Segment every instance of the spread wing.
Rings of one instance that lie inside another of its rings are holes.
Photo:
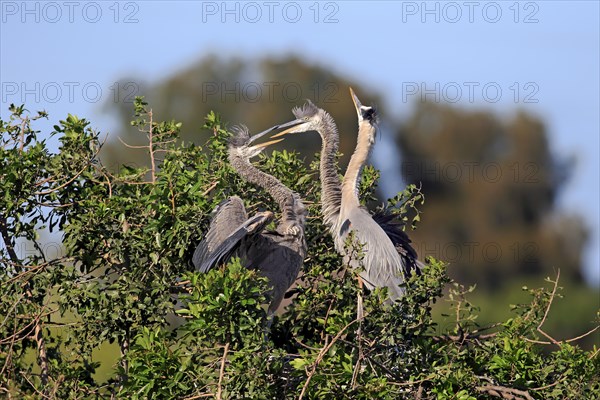
[[[216,208],[215,207],[209,229],[204,239],[200,242],[195,251],[192,260],[194,265],[197,269],[221,243],[241,226],[248,218],[242,201],[238,196],[233,196],[221,202]]]
[[[265,227],[273,218],[272,212],[261,212],[250,218],[245,221],[239,226],[221,243],[212,251],[208,255],[203,261],[195,264],[196,268],[201,272],[206,272],[230,258],[240,247],[248,246],[246,242],[258,239],[256,236],[260,234]]]
[[[417,259],[418,257],[417,253],[411,245],[411,241],[407,234],[402,229],[403,224],[397,220],[395,215],[383,211],[379,211],[372,215],[373,220],[379,225],[388,236],[396,248],[396,249],[402,258],[405,268],[405,272],[409,274],[413,272],[420,274],[421,270],[423,264]]]

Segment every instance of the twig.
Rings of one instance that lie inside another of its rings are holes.
[[[42,328],[40,322],[41,315],[34,320],[34,337],[38,348],[41,372],[41,380],[45,387],[48,377],[48,367],[46,351]],[[16,265],[22,265],[14,249],[7,227],[7,221],[4,216],[0,216],[0,232],[11,261]],[[28,299],[33,298],[30,281],[25,282],[25,293]]]
[[[361,328],[363,316],[363,300],[362,296],[363,286],[363,282],[360,276],[357,276],[359,288],[357,295],[357,320],[359,321],[356,333],[357,337],[358,345],[358,354],[356,363],[354,367],[351,384],[352,389],[356,388],[356,384],[360,370],[361,366],[361,361],[363,357],[362,345],[361,344],[362,332]]]
[[[144,149],[148,148],[148,145],[131,145],[127,143],[119,137],[118,136],[118,140],[125,146],[129,148],[136,149]]]
[[[30,380],[28,379],[26,373],[25,375],[25,371],[20,371],[21,376],[27,381],[36,392],[39,395],[43,398],[50,399],[52,399],[44,393],[40,392]]]
[[[19,148],[19,153],[22,154],[24,147],[24,139],[25,127],[29,120],[29,117],[26,116],[26,117],[22,119],[22,122],[19,137],[19,143],[20,141]]]
[[[576,337],[560,341],[555,341],[551,342],[547,341],[541,341],[533,339],[525,338],[523,339],[525,340],[532,343],[548,345],[551,344],[556,344],[558,345],[566,343],[570,343],[581,339],[593,333],[597,330],[600,329],[600,325],[593,328],[587,332]]]
[[[424,389],[422,385],[420,383],[416,394],[416,398],[417,400],[421,400],[422,398],[423,391]]]
[[[567,379],[567,375],[564,375],[559,379],[552,383],[541,387],[533,388],[530,390],[534,391],[538,391],[547,389],[556,385]]]
[[[156,167],[155,166],[154,152],[153,145],[153,114],[151,109],[148,113],[149,119],[150,117],[148,136],[149,142],[148,146],[150,155],[151,165],[151,179],[152,183],[156,183],[155,171]]]
[[[68,185],[80,176],[85,170],[87,168],[92,164],[95,157],[99,154],[101,147],[101,145],[90,158],[86,163],[82,169],[78,172],[70,179],[57,187],[48,189],[49,190],[34,192],[34,195],[46,195],[55,192],[60,189]]]
[[[48,361],[45,343],[43,336],[43,330],[40,322],[38,317],[35,324],[34,333],[34,338],[36,342],[38,348],[40,364],[41,373],[40,377],[43,385],[46,386],[48,379]]]
[[[334,296],[331,301],[325,316],[323,326],[323,330],[321,334],[321,339],[323,340],[324,338],[323,334],[324,335],[326,331],[327,324],[329,315],[333,305],[335,303],[336,299]]]
[[[479,386],[475,388],[478,392],[489,394],[489,395],[507,400],[534,400],[532,396],[526,391],[495,385],[485,385],[483,386]]]
[[[323,359],[325,355],[333,345],[343,334],[351,325],[359,320],[355,319],[343,327],[336,335],[329,344],[325,345],[321,350],[317,356],[311,370],[308,374],[307,379],[303,386],[302,390],[297,400],[301,400],[305,394],[308,387],[311,379],[315,372],[317,367]]]
[[[176,213],[175,194],[173,184],[170,176],[169,179],[169,191],[171,203],[171,208],[172,214],[174,217]]]
[[[219,184],[219,180],[215,181],[201,194],[204,196],[205,196],[213,189]]]
[[[552,304],[553,300],[555,296],[560,276],[560,269],[558,269],[556,278],[554,282],[554,286],[547,306],[544,315],[537,328],[537,331],[550,340],[554,344],[559,345],[561,344],[548,334],[542,330],[542,326],[545,322]]]
[[[70,184],[71,183],[81,175],[89,165],[89,163],[88,163],[78,172],[70,179],[65,182],[57,187],[48,189],[48,190],[35,192],[32,194],[37,195],[46,195],[54,192]]]
[[[217,400],[221,400],[222,392],[222,382],[223,380],[226,361],[227,355],[229,348],[230,343],[228,342],[227,342],[224,349],[221,364],[219,376],[218,387],[216,398]]]
[[[128,378],[129,366],[128,359],[127,361],[127,356],[129,349],[130,344],[129,339],[129,329],[126,329],[122,342],[119,343],[121,359],[120,362],[124,372],[119,378],[120,382],[120,391],[124,385]]]

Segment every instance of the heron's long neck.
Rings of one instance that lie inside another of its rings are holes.
[[[371,129],[374,129],[369,125],[360,125],[356,148],[350,159],[346,172],[343,179],[342,188],[342,197],[344,206],[353,207],[359,207],[360,203],[358,195],[358,187],[362,169],[367,162],[374,143],[370,140],[373,136]]]
[[[294,192],[288,188],[276,178],[260,170],[250,163],[248,159],[235,154],[229,153],[229,159],[230,163],[236,171],[244,180],[257,185],[266,190],[279,206],[286,220],[295,219],[294,204],[297,200],[294,195]]]
[[[328,114],[324,121],[323,131],[319,132],[322,138],[322,145],[320,161],[320,176],[322,188],[321,201],[321,207],[325,225],[332,228],[336,221],[340,210],[341,202],[341,187],[337,169],[337,155],[339,143],[339,137],[336,124]]]

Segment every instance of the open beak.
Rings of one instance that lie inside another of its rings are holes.
[[[360,118],[361,114],[361,110],[362,104],[351,87],[349,87],[350,92],[351,96],[352,99],[358,115]]]
[[[269,141],[264,143],[256,144],[258,145],[253,146],[253,148],[260,148],[262,152],[265,148],[269,146],[280,142],[284,140],[282,137],[282,139],[278,139]]]
[[[271,138],[275,138],[283,136],[290,133],[294,130],[300,125],[304,123],[306,123],[306,121],[301,119],[297,119],[277,126],[275,129],[288,128],[281,132],[272,136],[271,137]]]
[[[275,125],[268,129],[254,135],[249,139],[249,143],[251,143],[263,136],[269,133],[282,128],[293,127],[294,127],[306,121],[298,119],[297,120],[291,121],[286,123]],[[291,129],[292,128],[271,137],[273,138],[281,136]]]
[[[276,125],[266,130],[261,132],[254,135],[249,139],[249,143],[251,143],[265,135],[277,129],[279,129],[279,125]]]

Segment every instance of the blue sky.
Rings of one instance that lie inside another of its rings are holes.
[[[517,109],[526,109],[546,121],[553,151],[559,156],[575,156],[576,169],[560,201],[560,209],[583,215],[593,234],[585,255],[589,280],[600,286],[600,160],[599,3],[595,1],[402,2],[382,1],[288,2],[98,1],[50,2],[28,1],[1,1],[0,6],[0,114],[6,117],[8,104],[25,102],[31,110],[46,109],[51,115],[51,123],[69,112],[89,118],[99,130],[109,131],[116,126],[113,118],[101,111],[103,104],[113,98],[116,81],[125,76],[149,82],[166,77],[211,53],[240,57],[302,55],[310,61],[327,66],[383,94],[387,108],[400,119],[409,114],[418,98],[413,89],[418,87],[429,92],[429,99],[454,101],[457,106],[472,109],[487,109],[508,117]]]

